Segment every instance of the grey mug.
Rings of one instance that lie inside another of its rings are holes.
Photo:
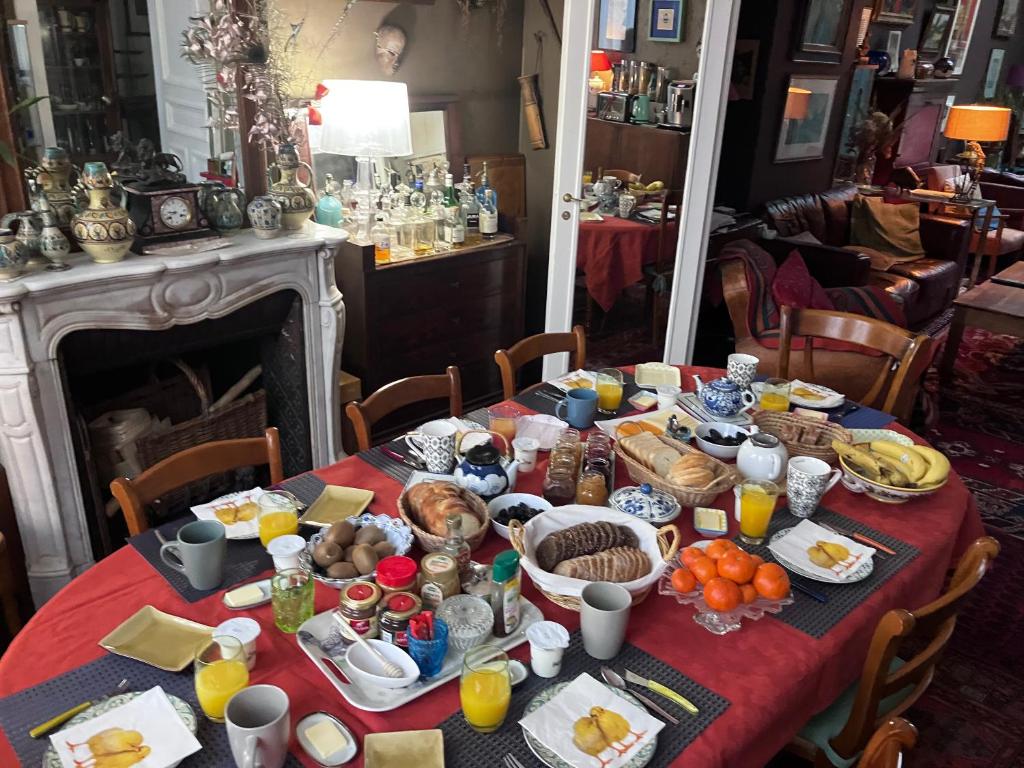
[[[248,687],[234,694],[225,707],[225,725],[233,758],[238,768],[282,768],[287,757],[290,732],[289,700],[287,694],[277,686],[263,684]]]
[[[197,520],[184,525],[179,529],[175,540],[163,544],[160,551],[160,557],[167,566],[184,574],[193,588],[199,590],[211,590],[221,586],[226,546],[226,529],[219,521],[207,520]]]
[[[618,584],[607,582],[592,582],[583,588],[581,595],[581,631],[584,648],[587,654],[596,659],[603,660],[610,659],[617,655],[624,641],[629,618],[632,597],[626,589]]]

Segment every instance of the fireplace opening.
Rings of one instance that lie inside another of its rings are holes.
[[[173,452],[215,439],[262,435],[266,425],[280,429],[284,474],[295,475],[313,468],[301,299],[294,291],[284,290],[250,303],[221,318],[159,330],[90,329],[73,332],[60,341],[58,352],[78,474],[94,557],[101,558],[121,545],[128,529],[109,491],[109,480],[133,467],[143,469]],[[150,509],[151,525],[188,514],[188,507],[229,492],[244,490],[267,482],[266,467],[252,468],[208,478],[168,495]]]

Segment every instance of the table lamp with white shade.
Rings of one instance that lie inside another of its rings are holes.
[[[980,146],[980,142],[1001,142],[1007,138],[1010,123],[1011,109],[989,105],[955,105],[951,107],[943,133],[946,138],[962,140],[966,142],[965,151],[956,156],[963,172],[955,187],[954,200],[963,202],[971,199],[982,169],[985,167],[985,154]]]

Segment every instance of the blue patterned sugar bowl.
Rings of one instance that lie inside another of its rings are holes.
[[[646,483],[639,486],[627,486],[614,491],[610,497],[609,502],[613,508],[653,524],[660,524],[669,522],[680,514],[681,507],[678,501],[671,495],[665,492],[654,488]]]

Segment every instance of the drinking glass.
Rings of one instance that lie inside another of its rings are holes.
[[[770,481],[761,481],[747,480],[740,485],[740,539],[746,543],[756,545],[762,544],[766,538],[770,522],[780,490],[776,484]]]
[[[508,711],[511,692],[508,657],[502,650],[492,645],[483,645],[470,649],[464,656],[460,685],[460,701],[467,723],[475,730],[481,733],[492,733],[501,726]]]
[[[421,640],[417,638],[410,632],[408,635],[409,653],[417,664],[423,677],[430,678],[439,674],[444,662],[448,646],[448,628],[446,622],[440,619],[435,619],[434,626],[434,640]]]
[[[760,407],[765,410],[786,412],[789,408],[790,400],[790,382],[784,379],[776,378],[769,378],[764,383],[760,398]]]
[[[501,434],[510,444],[516,435],[516,420],[522,415],[519,409],[512,405],[504,404],[499,404],[488,408],[489,423],[489,427],[491,431]]]
[[[205,715],[213,722],[223,723],[226,704],[233,695],[247,686],[249,681],[249,673],[242,643],[236,638],[229,636],[214,636],[207,645],[200,649],[195,655],[194,668],[195,691],[200,705]]]
[[[275,624],[282,632],[295,633],[304,622],[314,615],[314,582],[308,573],[299,569],[288,569],[275,574],[271,579],[272,597],[272,605]]]
[[[270,491],[260,496],[258,500],[258,527],[260,540],[265,548],[271,541],[279,536],[297,534],[298,530],[298,510],[299,504],[292,494],[281,491]]]
[[[598,410],[605,415],[614,414],[621,405],[624,381],[623,374],[619,369],[607,368],[597,372],[596,390],[598,394]]]

